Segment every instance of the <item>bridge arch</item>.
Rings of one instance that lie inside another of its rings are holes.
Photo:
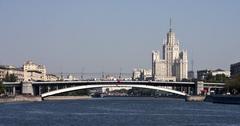
[[[183,96],[186,96],[187,94],[182,92],[170,89],[154,86],[146,85],[134,85],[136,84],[132,85],[127,84],[115,85],[108,85],[101,84],[97,85],[85,85],[72,87],[56,90],[48,92],[41,94],[42,99],[43,98],[54,95],[62,93],[67,92],[78,90],[85,89],[95,88],[104,87],[133,87],[142,88],[151,89],[158,90],[171,93],[176,94]]]

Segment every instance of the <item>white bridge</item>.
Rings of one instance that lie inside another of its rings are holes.
[[[58,81],[54,82],[5,82],[3,83],[6,89],[6,93],[14,95],[19,94],[30,94],[36,96],[47,97],[53,95],[77,90],[94,88],[109,87],[129,87],[144,88],[157,90],[184,96],[189,95],[197,95],[202,93],[202,91],[206,91],[210,92],[211,90],[218,91],[222,91],[220,90],[224,88],[225,83],[214,83],[196,82],[173,82],[153,81]],[[169,88],[165,87],[170,87],[170,90]]]
[[[41,96],[42,98],[58,94],[62,93],[67,92],[78,90],[85,89],[95,88],[104,87],[133,87],[142,88],[151,89],[167,92],[183,96],[187,96],[189,94],[186,94],[186,93],[174,90],[160,87],[156,86],[146,85],[140,85],[132,84],[134,85],[124,84],[119,85],[117,84],[111,84],[113,85],[106,84],[108,85],[104,84],[99,84],[97,85],[85,85],[72,87],[56,90],[48,92],[41,94]]]

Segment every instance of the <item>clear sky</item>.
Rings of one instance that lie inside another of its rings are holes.
[[[0,0],[0,64],[10,64],[20,66],[27,60],[33,60],[34,62],[46,65],[49,72],[80,72],[83,70],[86,72],[119,72],[120,68],[125,72],[131,72],[133,68],[151,68],[151,54],[152,50],[160,50],[162,46],[162,42],[169,28],[169,18],[172,17],[173,21],[173,27],[177,37],[180,41],[181,47],[188,50],[189,55],[189,62],[194,59],[194,70],[207,68],[214,69],[218,68],[229,69],[230,63],[240,62],[240,1],[238,0],[37,0]]]

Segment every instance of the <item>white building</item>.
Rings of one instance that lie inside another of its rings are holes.
[[[60,78],[53,74],[48,74],[46,75],[47,77],[47,81],[58,81],[59,79]]]
[[[25,73],[24,71],[25,75],[24,73],[24,81],[45,81],[43,78],[42,73],[39,71],[33,70],[29,70]]]
[[[75,81],[79,80],[79,79],[70,74],[69,75],[68,74],[66,78],[64,78],[64,81]]]
[[[150,69],[134,69],[133,71],[132,80],[152,80],[152,70]]]
[[[24,76],[24,81],[45,81],[47,80],[46,69],[44,65],[42,65],[36,64],[31,61],[26,61],[28,62],[25,62],[23,66]]]
[[[132,76],[132,80],[139,80],[140,78],[141,73],[141,69],[134,69],[133,72]]]
[[[0,80],[2,81],[5,77],[5,70],[1,68],[0,69]]]
[[[159,51],[153,51],[152,54],[152,74],[153,80],[162,81],[180,81],[183,79],[187,79],[188,77],[188,61],[187,52],[185,51],[181,51],[180,53],[179,42],[176,38],[175,34],[172,30],[171,25],[171,20],[170,22],[170,29],[168,33],[167,34],[167,39],[164,43],[163,46],[163,50],[162,59]]]
[[[17,81],[23,81],[24,79],[24,73],[22,68],[18,68],[14,66],[8,65],[1,65],[0,68],[0,80],[3,80],[8,73],[9,75],[12,74],[17,77]]]
[[[216,69],[216,70],[211,71],[212,76],[221,75],[225,75],[226,77],[230,77],[230,71],[220,69]]]

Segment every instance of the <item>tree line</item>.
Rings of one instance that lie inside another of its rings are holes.
[[[235,95],[240,94],[240,75],[236,76],[226,82],[225,89],[227,92],[231,92],[230,93]]]
[[[3,84],[3,82],[15,82],[19,79],[18,78],[15,74],[9,74],[7,71],[7,73],[3,79],[4,80],[0,81],[0,94],[4,94],[5,90],[5,88]]]

